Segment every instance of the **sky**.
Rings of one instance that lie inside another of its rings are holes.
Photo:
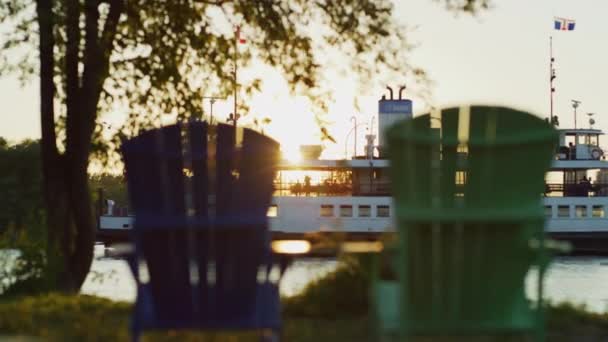
[[[438,2],[430,0],[396,0],[394,17],[414,29],[408,38],[419,46],[411,54],[412,63],[423,68],[435,83],[432,89],[432,105],[440,107],[463,104],[487,104],[504,105],[525,110],[542,117],[547,117],[549,112],[549,37],[553,36],[553,51],[556,71],[554,113],[558,115],[561,128],[572,127],[574,122],[571,99],[581,100],[577,121],[578,127],[588,127],[587,112],[595,113],[596,128],[608,130],[608,102],[604,100],[608,75],[608,46],[605,42],[608,37],[608,27],[605,23],[605,15],[608,11],[608,0],[494,0],[491,9],[474,16],[446,11]],[[271,117],[272,121],[266,128],[266,133],[277,139],[288,156],[296,153],[300,144],[319,144],[318,130],[308,103],[303,97],[287,97],[284,82],[278,74],[269,72],[265,84],[283,91],[259,94],[250,99],[251,114]],[[327,118],[330,122],[328,129],[338,142],[325,144],[324,158],[341,158],[352,153],[354,137],[352,116],[356,117],[359,124],[357,143],[361,152],[366,132],[377,112],[377,100],[385,93],[385,89],[377,89],[370,93],[360,94],[348,79],[335,79],[335,102],[331,104]],[[26,138],[40,137],[38,86],[36,80],[22,88],[16,78],[4,77],[0,79],[0,136],[14,142]],[[575,31],[566,32],[553,30],[553,16],[569,18],[576,21]],[[231,112],[231,103],[216,102],[213,115],[221,119]],[[422,114],[428,109],[422,101],[414,96],[414,115]],[[123,113],[106,113],[107,121],[117,124],[121,123]],[[353,105],[355,97],[360,105],[358,111]],[[210,104],[205,102],[204,109],[208,114]]]

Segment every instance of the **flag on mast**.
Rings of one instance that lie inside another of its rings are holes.
[[[238,43],[244,44],[246,43],[246,39],[242,38],[240,32],[240,26],[237,26],[236,29],[236,39]]]
[[[571,31],[575,29],[575,20],[557,17],[554,17],[554,29],[557,30],[567,31]]]

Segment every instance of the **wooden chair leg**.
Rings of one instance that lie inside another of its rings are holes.
[[[260,342],[279,342],[280,340],[281,333],[280,329],[263,329],[261,333],[260,338]]]
[[[140,326],[137,320],[138,319],[133,319],[131,323],[131,338],[132,342],[140,342],[141,332]]]

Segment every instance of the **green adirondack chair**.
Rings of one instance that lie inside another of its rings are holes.
[[[399,239],[394,247],[395,257],[385,258],[395,270],[396,276],[387,279],[378,272],[373,284],[372,302],[379,332],[383,335],[394,335],[404,339],[408,336],[423,335],[442,336],[465,335],[528,334],[538,340],[544,340],[542,279],[550,257],[545,243],[543,230],[544,218],[540,197],[544,189],[544,176],[552,159],[557,133],[548,123],[528,113],[501,107],[473,106],[447,109],[433,115],[429,114],[398,123],[387,131],[392,185]],[[534,267],[538,267],[537,298],[532,301],[526,298],[524,284],[527,273]]]

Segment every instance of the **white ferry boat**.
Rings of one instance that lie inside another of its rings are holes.
[[[297,163],[282,161],[278,167],[273,200],[268,212],[271,229],[277,238],[301,237],[306,234],[344,232],[351,239],[376,239],[383,233],[393,231],[395,226],[393,222],[394,213],[388,176],[389,161],[383,158],[384,139],[381,133],[377,146],[375,142],[375,135],[366,135],[367,143],[364,154],[349,159],[335,160],[318,159],[320,150],[310,146],[303,148],[303,159]],[[608,253],[608,164],[599,145],[600,137],[603,133],[597,129],[561,129],[559,145],[556,155],[546,179],[546,191],[542,195],[546,216],[546,231],[551,237],[572,242],[575,253]],[[412,117],[412,101],[405,99],[383,99],[379,103],[378,123],[380,132],[396,121]],[[132,216],[101,215],[99,219],[99,239],[104,240],[124,239],[132,223]]]

